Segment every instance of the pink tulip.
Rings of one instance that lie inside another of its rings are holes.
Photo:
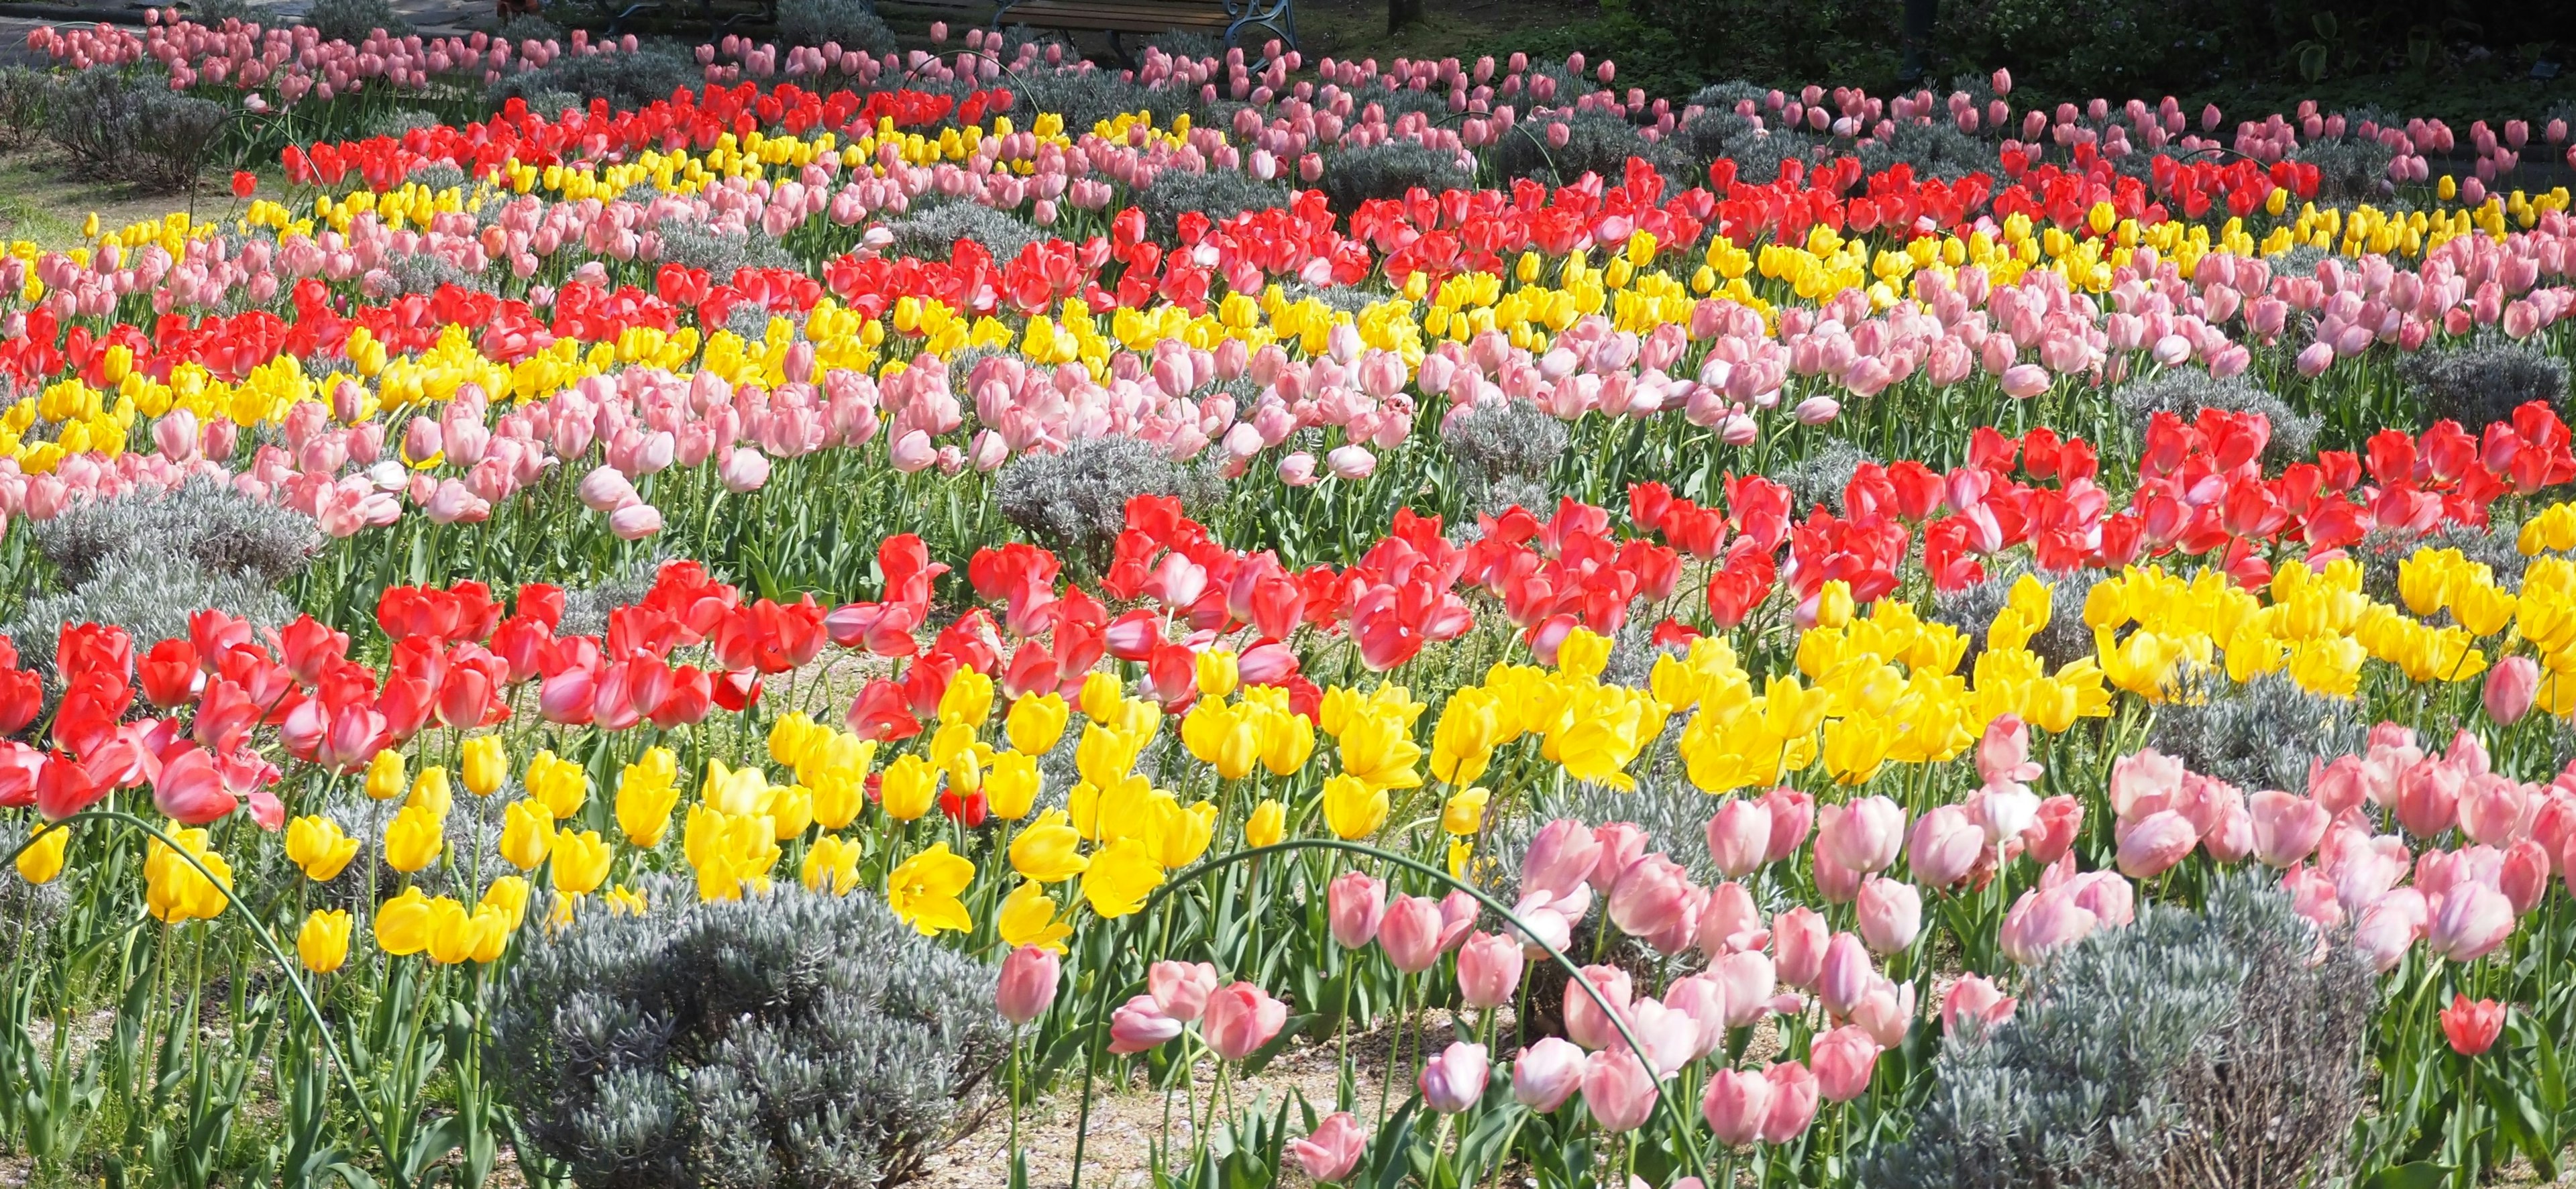
[[[1770,1111],[1774,1084],[1760,1072],[1728,1068],[1712,1072],[1702,1099],[1702,1114],[1714,1134],[1727,1146],[1736,1147],[1756,1142],[1762,1138],[1762,1126]]]
[[[1904,843],[1905,812],[1890,799],[1880,794],[1839,805],[1826,805],[1820,810],[1817,843],[1819,852],[1830,854],[1836,863],[1851,872],[1866,876],[1884,869],[1893,862]]]
[[[1773,919],[1772,950],[1779,978],[1786,985],[1803,989],[1812,988],[1823,969],[1829,939],[1825,918],[1801,904],[1777,914]]]
[[[1814,988],[1820,1001],[1832,1015],[1847,1016],[1869,988],[1870,983],[1877,975],[1868,951],[1856,934],[1841,932],[1833,935],[1827,946]]]
[[[2082,939],[2097,926],[2096,915],[2076,903],[2070,890],[2062,888],[2026,890],[2008,912],[1998,938],[2003,954],[2021,965],[2034,965],[2059,950]]]
[[[2474,841],[2491,846],[2506,846],[2528,832],[2537,809],[2533,796],[2515,781],[2492,772],[2467,778],[2458,802],[2460,830]]]
[[[1183,1032],[1183,1023],[1163,1014],[1152,995],[1137,995],[1113,1012],[1110,1023],[1111,1053],[1123,1055],[1144,1052],[1174,1039]]]
[[[1758,869],[1764,863],[1772,826],[1769,809],[1759,801],[1736,797],[1728,800],[1707,823],[1706,834],[1709,850],[1719,869],[1730,878],[1740,878]]]
[[[2043,799],[2038,807],[2034,823],[2020,834],[2026,856],[2043,866],[2057,861],[2069,852],[2082,828],[2083,804],[2072,796],[2062,794]]]
[[[1161,1011],[1172,1018],[1186,1022],[1198,1019],[1205,1009],[1210,996],[1218,986],[1217,972],[1212,964],[1164,960],[1153,963],[1148,972],[1148,989]]]
[[[727,490],[738,494],[759,490],[770,478],[771,465],[766,456],[751,447],[738,447],[728,454],[719,468],[719,478]]]
[[[2313,800],[2274,790],[2264,790],[2250,797],[2247,810],[2253,830],[2253,853],[2267,865],[2282,870],[2310,856],[2322,839],[2332,816]]]
[[[1986,842],[1984,828],[1959,805],[1944,805],[1927,812],[1917,822],[1907,849],[1908,864],[1917,879],[1934,888],[1950,887],[1964,880],[1976,864]]]
[[[1582,1084],[1586,1056],[1580,1047],[1561,1038],[1547,1036],[1524,1048],[1514,1063],[1512,1092],[1516,1101],[1539,1113],[1553,1113]]]
[[[2134,821],[2166,808],[2180,791],[2185,770],[2181,760],[2164,755],[2151,747],[2114,761],[2108,788],[2108,797],[2115,816],[2126,821]]]
[[[1922,907],[1920,894],[1912,884],[1880,877],[1872,877],[1863,883],[1857,898],[1858,932],[1871,950],[1880,954],[1893,954],[1910,948],[1920,931]]]
[[[1703,907],[1700,921],[1699,944],[1704,954],[1713,960],[1729,952],[1760,949],[1768,944],[1768,934],[1762,917],[1750,894],[1741,884],[1729,880],[1711,890]]]
[[[2030,731],[2019,715],[2007,713],[1997,718],[1988,725],[1976,748],[1976,759],[1981,781],[1988,785],[2029,782],[2044,774],[2041,766],[2029,760]]]
[[[1251,1056],[1276,1036],[1286,1022],[1287,1006],[1248,982],[1238,981],[1213,993],[1208,999],[1201,1029],[1210,1048],[1227,1061],[1241,1061]]]
[[[2121,871],[2132,878],[2145,879],[2161,874],[2187,856],[2199,840],[2197,831],[2186,817],[2174,810],[2163,810],[2149,815],[2135,824],[2119,842],[2117,861]]]
[[[1595,862],[1589,870],[1589,884],[1595,891],[1608,894],[1615,888],[1628,869],[1643,857],[1648,838],[1641,827],[1629,822],[1613,822],[1594,828],[1593,835],[1600,845]]]
[[[1327,893],[1327,914],[1331,933],[1336,943],[1346,949],[1361,949],[1377,937],[1385,912],[1384,885],[1374,878],[1355,870],[1345,872],[1331,880]]]
[[[2037,364],[2019,363],[2006,368],[1999,379],[2004,394],[2015,399],[2029,399],[2047,391],[2053,384],[2053,378],[2046,368]]]
[[[1346,444],[1327,453],[1327,463],[1334,475],[1342,480],[1355,482],[1368,478],[1374,471],[1377,464],[1376,456],[1363,446],[1355,444]]]
[[[2426,758],[2406,768],[2398,777],[2396,799],[2397,818],[2407,831],[2419,838],[2432,839],[2457,824],[2459,795],[2467,774],[2450,763]]]
[[[2424,939],[2433,952],[2454,962],[2470,963],[2498,948],[2511,935],[2516,921],[2512,904],[2500,890],[2480,882],[2462,882],[2448,889],[2433,908]]]
[[[1541,828],[1533,838],[1523,858],[1522,887],[1524,892],[1545,891],[1556,897],[1561,897],[1585,885],[1604,849],[1592,830],[1573,819],[1558,819]]]
[[[1760,1140],[1773,1144],[1784,1144],[1802,1135],[1814,1119],[1818,1104],[1818,1087],[1816,1078],[1806,1066],[1793,1062],[1783,1062],[1770,1065],[1763,1074],[1771,1087],[1769,1107],[1762,1120]]]
[[[2352,940],[2356,950],[2370,961],[2376,971],[2384,974],[2399,964],[2416,941],[2422,938],[2431,918],[2424,897],[2413,888],[2404,888],[2388,892],[2359,912]]]
[[[1957,1036],[1964,1021],[1980,1029],[1989,1030],[2012,1018],[2017,1002],[2014,997],[2004,995],[1999,987],[1984,977],[1971,974],[1954,983],[1944,997],[1940,1012],[1945,1036]]]
[[[2548,854],[2543,845],[2534,839],[2523,838],[2507,848],[2497,884],[2518,917],[2530,913],[2546,893],[2552,873]]]
[[[1822,1099],[1838,1103],[1852,1101],[1866,1091],[1874,1071],[1879,1045],[1859,1027],[1847,1025],[1813,1039],[1809,1059]]]
[[[1338,1182],[1351,1176],[1367,1148],[1369,1137],[1363,1124],[1349,1111],[1339,1111],[1323,1118],[1307,1136],[1289,1143],[1288,1148],[1306,1174],[1318,1182]]]
[[[2132,885],[2117,872],[2097,871],[2075,876],[2063,885],[2077,906],[2093,914],[2097,928],[2123,928],[2134,920],[2134,890]]]
[[[2535,701],[2540,675],[2537,663],[2526,656],[2511,656],[2498,661],[2489,672],[2482,691],[2482,702],[2488,716],[2499,724],[2509,726],[2516,723],[2529,712]]]
[[[1624,1013],[1631,1001],[1632,983],[1627,972],[1615,967],[1595,965],[1580,968],[1582,985],[1569,984],[1565,992],[1564,1011],[1565,1032],[1568,1038],[1587,1049],[1598,1050],[1620,1042],[1618,1027],[1585,985],[1606,1002],[1610,1011]]]
[[[1474,1106],[1483,1096],[1489,1077],[1488,1053],[1484,1045],[1462,1042],[1454,1042],[1424,1063],[1418,1083],[1427,1105],[1439,1113],[1455,1114]]]
[[[1521,946],[1509,937],[1478,931],[1468,938],[1458,952],[1457,972],[1461,998],[1470,1007],[1490,1011],[1511,1002],[1522,977],[1524,958]]]
[[[1584,1063],[1582,1083],[1586,1108],[1602,1130],[1618,1134],[1635,1129],[1651,1117],[1658,1099],[1659,1086],[1656,1077],[1634,1053],[1606,1050],[1594,1053]]]
[[[1773,788],[1759,800],[1770,815],[1771,833],[1764,857],[1764,863],[1778,862],[1793,856],[1805,843],[1816,819],[1812,796],[1784,785]]]
[[[1643,857],[1627,869],[1609,896],[1607,912],[1612,923],[1630,936],[1649,937],[1669,932],[1684,924],[1694,925],[1700,894],[1681,867],[1662,854]]]
[[[1678,979],[1668,985],[1662,998],[1665,1007],[1691,1020],[1698,1033],[1687,1060],[1704,1059],[1723,1045],[1729,1025],[1727,1021],[1726,985],[1721,975],[1714,970]]]
[[[630,541],[641,540],[659,533],[664,525],[659,510],[650,504],[636,503],[618,509],[610,515],[611,532],[620,539]]]
[[[1442,921],[1439,903],[1426,897],[1397,896],[1388,907],[1377,931],[1377,939],[1392,964],[1405,973],[1419,973],[1438,961]]]
[[[1056,994],[1061,964],[1056,955],[1035,946],[1023,946],[1011,953],[1003,962],[996,992],[997,1008],[1005,1018],[1018,1025],[1025,1025],[1044,1013],[1051,1006]]]

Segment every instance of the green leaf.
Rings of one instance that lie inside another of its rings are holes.
[[[2361,1182],[2359,1189],[2437,1189],[2446,1184],[2453,1171],[2447,1166],[2427,1161],[2420,1161],[2383,1169]]]

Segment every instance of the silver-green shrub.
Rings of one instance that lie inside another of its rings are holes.
[[[1003,466],[997,474],[997,501],[1005,519],[1062,557],[1105,566],[1109,544],[1123,528],[1127,500],[1140,495],[1178,496],[1186,507],[1206,508],[1224,497],[1223,481],[1203,470],[1172,461],[1152,445],[1130,437],[1108,436],[1075,441],[1064,452],[1019,454]]]
[[[1451,189],[1465,189],[1474,186],[1474,174],[1460,164],[1455,154],[1442,152],[1415,141],[1388,141],[1361,147],[1336,150],[1325,157],[1320,186],[1336,211],[1351,212],[1369,200],[1400,199],[1412,188],[1419,187],[1435,195]]]
[[[2538,400],[2563,413],[2570,389],[2569,363],[2534,346],[2501,341],[2488,341],[2460,347],[2437,348],[2406,356],[2399,361],[2399,374],[2423,403],[2425,424],[2444,419],[2456,420],[2471,435],[2479,434],[2489,423],[2509,420],[2517,407]]]
[[[740,900],[702,903],[684,880],[653,880],[643,888],[651,909],[632,917],[590,904],[561,932],[526,936],[492,1016],[491,1057],[530,1145],[566,1166],[575,1183],[607,1189],[825,1189],[898,1184],[921,1175],[926,1159],[984,1116],[992,1073],[1009,1050],[1006,1026],[992,1006],[992,970],[920,936],[866,892],[835,898],[790,883]]]
[[[2261,789],[2304,790],[2312,760],[2357,753],[2366,746],[2368,729],[2354,701],[2306,691],[2284,673],[2264,673],[2240,684],[2218,677],[2189,682],[2159,708],[2148,741],[2161,752],[2182,758],[2193,772],[2221,779],[2249,793]]]
[[[322,546],[322,536],[310,517],[253,498],[212,480],[198,479],[166,492],[143,491],[75,505],[52,519],[28,524],[33,543],[56,570],[60,587],[75,588],[88,584],[118,558],[161,556],[182,559],[214,575],[246,577],[262,586],[274,586],[303,571]]]
[[[2282,1189],[2315,1182],[2344,1145],[2362,1103],[2364,1039],[2377,1005],[2376,979],[2346,945],[2320,949],[2318,935],[2266,873],[2240,872],[2218,880],[2201,912],[2150,904],[2129,927],[2099,931],[2035,972],[2015,1016],[1981,1039],[1967,1034],[1945,1045],[1935,1065],[1935,1083],[1905,1139],[1881,1146],[1860,1160],[1860,1183],[1879,1189],[2159,1189],[2180,1184]]]

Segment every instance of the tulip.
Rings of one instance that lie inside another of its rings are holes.
[[[1377,939],[1392,965],[1406,973],[1417,973],[1431,967],[1439,959],[1442,918],[1439,903],[1426,897],[1397,896],[1388,906],[1377,930]]]
[[[2121,871],[2132,878],[2145,879],[2161,874],[2187,856],[2199,840],[2197,829],[2178,811],[2167,809],[2149,815],[2131,827],[2119,843],[2117,863]]]
[[[1727,952],[1761,949],[1769,940],[1762,917],[1749,892],[1739,883],[1728,881],[1711,890],[1702,909],[1699,943],[1703,952],[1713,960]]]
[[[2529,712],[2535,701],[2540,679],[2539,666],[2530,657],[2511,656],[2498,661],[2490,670],[2482,690],[2482,702],[2487,715],[2499,724],[2509,726],[2516,723]]]
[[[1508,937],[1479,931],[1472,934],[1458,951],[1457,974],[1462,1002],[1473,1008],[1490,1011],[1512,1001],[1522,976],[1524,957],[1521,946]]]
[[[2034,965],[2059,950],[2082,939],[2098,925],[2098,917],[2077,903],[2071,891],[2063,887],[2025,891],[2008,912],[1998,938],[2004,955],[2021,965]]]
[[[1539,1113],[1553,1113],[1582,1084],[1586,1058],[1582,1048],[1562,1038],[1545,1037],[1524,1048],[1514,1063],[1512,1091],[1516,1101]]]
[[[345,963],[353,921],[347,911],[335,909],[319,909],[310,913],[298,932],[296,945],[301,964],[311,972],[327,974],[337,970]]]
[[[1154,963],[1148,970],[1149,992],[1163,1014],[1184,1022],[1199,1019],[1218,985],[1216,969],[1209,963],[1187,963],[1167,960]]]
[[[1991,1029],[2012,1017],[2018,1000],[2004,994],[1994,983],[1981,976],[1971,974],[1954,983],[1944,997],[1940,1011],[1945,1036],[1957,1036],[1964,1021],[1980,1029]]]
[[[1814,1072],[1819,1092],[1825,1100],[1839,1103],[1852,1101],[1866,1091],[1873,1073],[1879,1048],[1875,1040],[1859,1027],[1845,1025],[1811,1041],[1809,1063]]]
[[[996,991],[996,1005],[1001,1014],[1016,1025],[1027,1025],[1048,1010],[1056,997],[1061,963],[1053,952],[1031,945],[1014,950],[1003,962]]]
[[[1144,1052],[1176,1038],[1183,1030],[1183,1023],[1164,1015],[1152,995],[1139,995],[1132,998],[1112,1013],[1110,1024],[1110,1053],[1122,1055]]]
[[[2315,801],[2276,790],[2257,791],[2249,800],[2247,811],[2252,822],[2255,857],[2277,869],[2285,869],[2312,855],[2331,821],[2331,814]]]
[[[1613,1134],[1633,1130],[1649,1119],[1660,1096],[1657,1078],[1635,1054],[1614,1050],[1593,1053],[1584,1063],[1582,1083],[1586,1108],[1599,1126]]]
[[[1884,869],[1893,862],[1904,842],[1904,810],[1884,795],[1859,799],[1845,805],[1827,805],[1820,810],[1817,844],[1820,853],[1829,853],[1835,862],[1850,872],[1867,875]]]
[[[636,541],[658,534],[663,526],[662,515],[650,504],[636,503],[619,508],[610,514],[611,532],[621,540]]]
[[[1287,1146],[1307,1175],[1318,1182],[1338,1182],[1351,1176],[1365,1152],[1369,1138],[1363,1124],[1349,1111],[1339,1111],[1327,1116],[1305,1137],[1290,1142]]]
[[[1729,799],[1707,823],[1706,833],[1709,850],[1719,869],[1730,878],[1740,878],[1757,869],[1764,863],[1772,826],[1769,809],[1759,801],[1738,797]]]
[[[2516,923],[2512,904],[2500,890],[2483,883],[2473,881],[2456,884],[2438,898],[2424,936],[2431,951],[2455,962],[2470,963],[2498,948],[2511,933]]]
[[[2463,1056],[2475,1057],[2486,1053],[2499,1037],[2507,1012],[2505,1005],[2494,1000],[2471,1001],[2463,994],[2456,993],[2452,1005],[2438,1013],[2439,1023],[2452,1048]]]
[[[1926,884],[1940,889],[1963,881],[1975,866],[1987,840],[1982,826],[1960,805],[1944,805],[1927,812],[1917,822],[1907,849],[1908,864],[1915,876]]]
[[[1287,1006],[1248,982],[1239,981],[1215,992],[1208,1000],[1202,1029],[1209,1047],[1225,1060],[1238,1061],[1248,1058],[1277,1036],[1287,1019]]]
[[[1453,1041],[1448,1047],[1425,1062],[1418,1083],[1427,1105],[1439,1113],[1452,1114],[1464,1111],[1481,1100],[1489,1078],[1488,1052],[1484,1045]]]
[[[1691,885],[1683,868],[1661,854],[1647,856],[1630,865],[1611,892],[1608,904],[1608,915],[1613,924],[1631,936],[1651,938],[1685,925],[1694,925],[1701,892]]]
[[[1716,1070],[1711,1075],[1701,1103],[1703,1117],[1719,1140],[1731,1148],[1756,1142],[1762,1138],[1763,1121],[1769,1116],[1773,1094],[1773,1083],[1761,1073],[1728,1068]]]
[[[1594,828],[1593,835],[1600,844],[1597,861],[1591,866],[1588,880],[1593,890],[1606,894],[1612,892],[1628,869],[1643,858],[1648,839],[1642,828],[1630,822],[1613,822]]]
[[[1522,887],[1524,891],[1545,891],[1560,899],[1586,883],[1604,850],[1593,831],[1573,819],[1558,819],[1541,828],[1532,839],[1523,858]]]
[[[1876,973],[1867,949],[1856,935],[1847,932],[1835,933],[1827,944],[1814,988],[1827,1010],[1836,1016],[1848,1016],[1868,989]]]
[[[1793,1062],[1781,1062],[1767,1067],[1764,1076],[1770,1082],[1772,1091],[1768,1110],[1763,1117],[1760,1139],[1765,1143],[1782,1144],[1795,1139],[1807,1129],[1816,1114],[1818,1095],[1817,1079],[1806,1066]]]
[[[1821,915],[1802,905],[1780,912],[1773,918],[1772,949],[1780,980],[1787,985],[1804,989],[1812,988],[1823,968],[1829,938],[1825,920]]]
[[[1920,931],[1922,907],[1920,895],[1913,885],[1880,877],[1872,877],[1863,883],[1857,899],[1858,928],[1860,936],[1872,951],[1881,954],[1894,954],[1910,947]]]
[[[1631,1001],[1632,983],[1627,972],[1615,967],[1595,965],[1580,968],[1580,982],[1570,982],[1565,992],[1564,1009],[1565,1032],[1568,1038],[1587,1049],[1599,1050],[1620,1042],[1618,1028],[1609,1013],[1624,1013]]]

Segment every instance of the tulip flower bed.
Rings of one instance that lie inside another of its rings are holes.
[[[1711,91],[1683,106],[1614,91],[1611,66],[1170,57],[1120,78],[978,32],[950,59],[742,43],[701,48],[702,85],[644,105],[499,109],[383,137],[356,135],[375,103],[640,51],[632,44],[369,41],[159,21],[32,39],[74,69],[158,68],[266,120],[288,192],[242,175],[231,211],[91,231],[86,248],[0,257],[0,569],[0,943],[0,1147],[41,1182],[350,1184],[861,1185],[918,1179],[957,1140],[1013,1152],[993,1177],[1052,1184],[1018,1151],[1022,1126],[1072,1127],[1067,1180],[1090,1179],[1097,1104],[1145,1096],[1156,1184],[1587,1185],[2470,1184],[2512,1167],[2554,1177],[2576,1124],[2558,1042],[2576,1023],[2576,462],[2566,421],[2576,245],[2567,192],[2510,189],[2519,153],[2564,123],[2473,128],[2470,179],[2431,176],[2451,129],[2313,111],[2195,132],[2173,101],[2014,113],[2008,80],[1946,96]],[[1277,1078],[1286,1056],[1330,1066],[1329,1089]]]

